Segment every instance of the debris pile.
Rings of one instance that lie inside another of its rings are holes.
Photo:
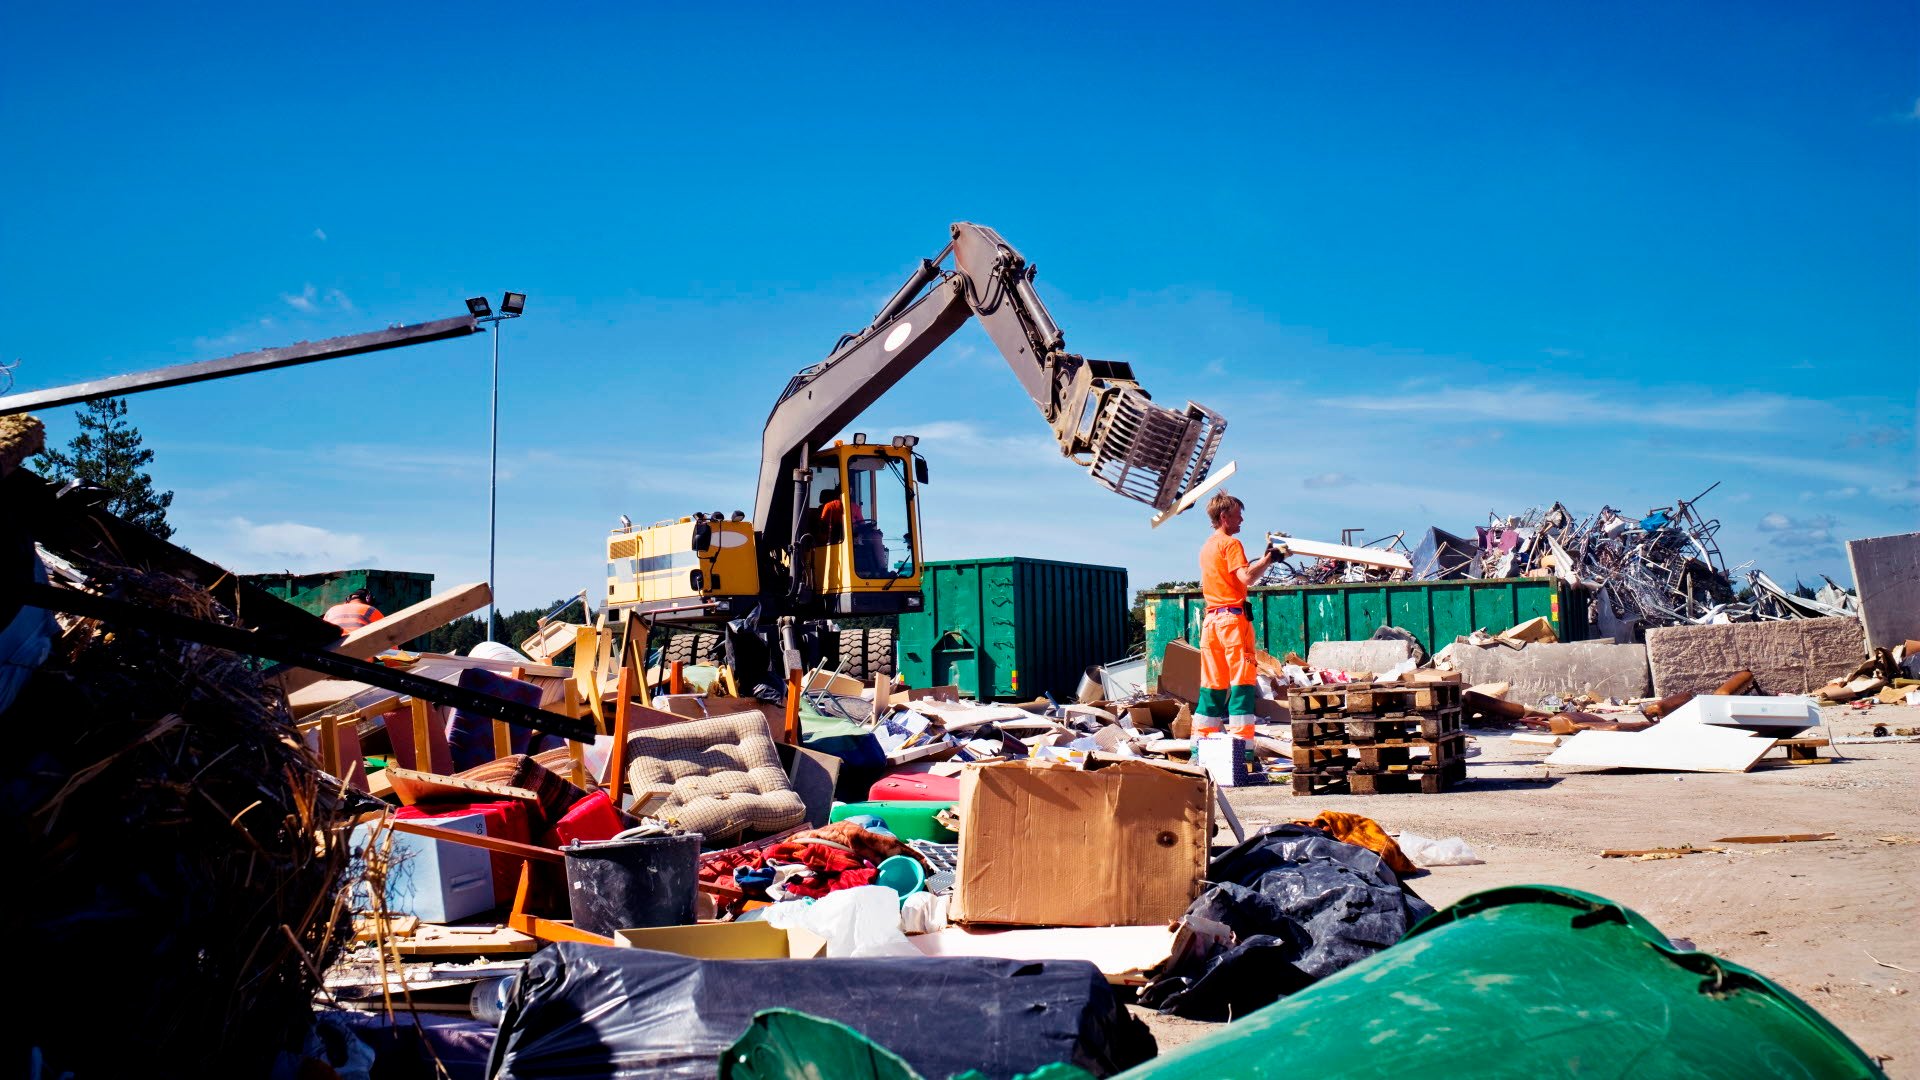
[[[1467,537],[1430,527],[1410,553],[1404,542],[1405,531],[1366,546],[1411,555],[1411,571],[1322,558],[1298,566],[1286,561],[1271,567],[1262,583],[1271,586],[1314,585],[1348,582],[1552,577],[1587,590],[1596,626],[1621,627],[1629,635],[1660,626],[1858,615],[1858,600],[1831,580],[1811,598],[1799,596],[1748,564],[1729,569],[1717,541],[1721,523],[1700,513],[1697,505],[1717,484],[1696,496],[1632,517],[1609,505],[1583,518],[1560,503],[1514,515],[1492,514]],[[1746,589],[1737,588],[1734,581],[1744,570]]]

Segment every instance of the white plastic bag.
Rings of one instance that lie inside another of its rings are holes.
[[[905,937],[901,930],[900,894],[885,886],[861,886],[832,892],[808,904],[790,902],[771,905],[765,911],[764,920],[779,929],[800,928],[826,939],[828,957],[872,957],[898,955],[917,956],[922,955]]]
[[[913,934],[933,933],[946,928],[949,924],[948,913],[950,897],[946,894],[934,894],[921,891],[907,895],[901,909],[902,926],[906,933]]]
[[[1463,839],[1458,837],[1442,840],[1435,840],[1408,832],[1401,832],[1395,839],[1404,854],[1418,867],[1425,868],[1444,866],[1481,864],[1485,862]]]

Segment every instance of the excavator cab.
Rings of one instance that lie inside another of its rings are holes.
[[[919,609],[921,574],[917,513],[917,484],[925,475],[925,463],[914,452],[915,437],[901,435],[885,445],[869,443],[863,434],[855,434],[853,443],[837,442],[814,453],[811,463],[814,475],[806,518],[811,535],[808,555],[814,592],[828,612],[838,615],[893,614]]]

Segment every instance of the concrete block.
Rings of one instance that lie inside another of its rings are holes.
[[[1656,697],[1680,692],[1709,693],[1737,670],[1753,671],[1755,694],[1808,693],[1856,668],[1866,656],[1861,622],[1855,618],[1834,618],[1655,628],[1647,630],[1647,651]]]
[[[1545,696],[1590,693],[1603,697],[1645,697],[1649,692],[1648,651],[1646,645],[1597,642],[1530,644],[1517,651],[1500,645],[1484,648],[1456,643],[1443,648],[1437,657],[1463,675],[1468,683],[1506,682],[1512,684],[1508,700],[1532,705]]]
[[[1364,671],[1380,674],[1411,657],[1411,646],[1403,640],[1366,640],[1362,641],[1327,641],[1315,642],[1310,646],[1307,659],[1310,666],[1317,668],[1330,668],[1346,671]]]
[[[1920,532],[1847,541],[1847,550],[1858,599],[1868,647],[1893,647],[1909,639],[1920,639]]]

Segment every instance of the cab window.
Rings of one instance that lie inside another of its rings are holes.
[[[846,468],[847,493],[854,574],[866,579],[908,577],[915,574],[906,464],[902,459],[872,454],[849,457]]]

